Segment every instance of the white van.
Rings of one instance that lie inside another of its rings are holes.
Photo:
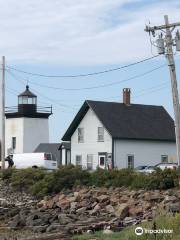
[[[52,170],[57,169],[57,163],[56,159],[54,159],[52,154],[51,153],[47,153],[43,152],[41,153],[29,153],[13,154],[13,158],[14,166],[18,169],[22,169],[30,167],[35,168],[43,167],[44,168]]]

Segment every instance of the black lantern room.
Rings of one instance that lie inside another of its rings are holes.
[[[27,84],[25,91],[19,95],[18,96],[18,112],[21,113],[25,113],[23,114],[27,113],[32,114],[36,112],[37,110],[37,96],[34,94],[29,90],[29,86]]]
[[[18,95],[18,107],[16,108],[10,107],[6,108],[6,118],[21,117],[40,118],[48,118],[52,113],[52,107],[38,107],[37,104],[37,96],[29,90],[29,86],[27,84],[25,91]]]

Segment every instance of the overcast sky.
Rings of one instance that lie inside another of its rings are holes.
[[[171,21],[180,21],[180,1],[172,0],[170,1],[138,0],[25,0],[21,1],[9,0],[4,1],[0,0],[0,31],[1,35],[0,46],[1,55],[5,55],[8,64],[27,71],[36,72],[47,74],[69,74],[103,70],[107,68],[120,66],[124,64],[133,62],[152,55],[148,34],[144,31],[145,25],[150,23],[152,25],[163,24],[163,15],[168,14]],[[54,108],[54,113],[50,121],[50,131],[51,141],[59,141],[84,99],[88,99],[113,100],[120,101],[122,88],[126,86],[132,88],[132,92],[138,95],[138,92],[155,87],[159,84],[166,84],[163,88],[150,94],[144,95],[134,102],[150,104],[164,105],[172,115],[172,111],[170,85],[168,85],[169,77],[167,68],[162,69],[136,81],[109,88],[90,91],[73,92],[55,91],[33,85],[30,81],[42,84],[67,88],[74,87],[84,87],[107,83],[118,80],[126,79],[149,70],[164,63],[163,56],[159,60],[151,61],[145,64],[124,71],[91,78],[75,79],[48,79],[36,78],[13,72],[19,80],[29,80],[30,88],[40,92],[39,101],[46,106],[52,103]],[[16,97],[14,93],[23,91],[24,87],[21,83],[12,78],[7,73],[7,97],[6,101],[8,106],[16,104]],[[178,70],[180,65],[177,58],[177,64]],[[153,53],[156,54],[156,49],[153,48]]]

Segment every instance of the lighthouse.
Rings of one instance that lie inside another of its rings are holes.
[[[52,113],[52,107],[37,107],[37,96],[31,92],[27,84],[25,91],[18,95],[18,106],[5,108],[7,109],[5,114],[6,118],[5,125],[5,147],[6,151],[5,154],[8,155],[14,153],[24,153],[33,152],[37,146],[41,143],[49,143],[49,117]]]

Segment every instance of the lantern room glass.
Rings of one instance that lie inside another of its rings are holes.
[[[18,104],[31,104],[36,105],[37,103],[37,97],[32,97],[24,96],[20,96],[18,99]]]

